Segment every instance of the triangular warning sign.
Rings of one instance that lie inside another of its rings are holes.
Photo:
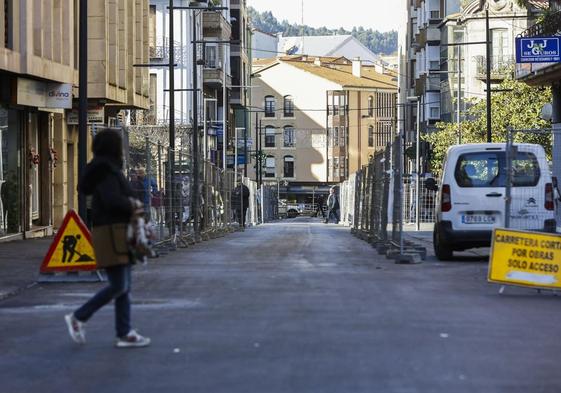
[[[56,272],[79,271],[89,271],[97,269],[91,235],[85,224],[74,210],[70,210],[65,217],[61,226],[57,233],[41,266],[40,273]]]

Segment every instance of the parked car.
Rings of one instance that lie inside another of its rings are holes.
[[[505,226],[505,203],[507,179],[506,144],[460,144],[449,148],[444,164],[440,187],[433,181],[427,183],[427,188],[438,188],[436,221],[433,236],[435,254],[439,260],[452,259],[453,252],[473,248],[490,246],[493,228]],[[553,182],[543,146],[531,144],[517,144],[516,156],[512,161],[512,178],[510,220],[510,228],[549,232],[556,232],[554,193]]]

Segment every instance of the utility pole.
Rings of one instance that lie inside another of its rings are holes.
[[[492,117],[491,86],[491,42],[489,20],[489,12],[488,5],[485,13],[486,23],[486,86],[486,97],[487,133],[487,141],[489,144],[492,140],[492,129],[491,131],[492,123]]]
[[[192,52],[193,56],[193,105],[193,121],[192,144],[193,166],[192,170],[193,182],[192,202],[193,220],[193,228],[196,241],[199,237],[199,216],[198,212],[199,208],[199,151],[198,108],[198,83],[197,46],[197,35],[196,12],[193,12],[193,18],[192,22],[193,26],[192,34],[193,48]]]
[[[168,162],[169,184],[167,185],[168,203],[168,207],[171,220],[170,221],[170,229],[172,234],[175,234],[174,203],[174,189],[173,184],[174,180],[175,158],[175,141],[176,137],[175,132],[175,79],[174,75],[175,67],[174,44],[174,0],[169,0],[169,64],[168,68],[169,76],[169,128],[168,132],[169,138]]]
[[[460,144],[462,143],[461,122],[461,80],[462,76],[461,65],[461,46],[458,46],[458,54],[457,68],[458,66],[457,75],[458,80],[457,85],[457,120],[458,134],[457,143]]]
[[[87,0],[80,0],[79,7],[79,75],[79,140],[78,163],[78,172],[79,176],[83,175],[87,164],[88,144],[88,127],[87,123],[88,105],[88,77],[87,79],[88,68],[87,64],[88,60],[88,19]],[[87,212],[86,197],[84,193],[79,193],[78,206],[79,214],[84,221],[87,222]]]

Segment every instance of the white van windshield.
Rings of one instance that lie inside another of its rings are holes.
[[[458,185],[465,188],[488,187],[506,187],[506,157],[505,152],[495,151],[497,152],[479,152],[462,154],[459,158],[455,170],[455,178]],[[532,187],[538,184],[540,177],[540,169],[538,161],[534,154],[527,152],[518,152],[516,158],[512,161],[513,175],[513,186],[518,187]]]

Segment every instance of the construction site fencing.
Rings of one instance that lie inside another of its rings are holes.
[[[535,129],[521,130],[509,129],[507,133],[507,142],[505,147],[504,158],[502,152],[493,152],[494,157],[487,156],[485,161],[486,167],[484,172],[479,167],[482,163],[474,159],[470,161],[464,160],[460,163],[462,172],[469,176],[470,183],[475,185],[479,182],[491,179],[498,187],[505,187],[504,204],[505,204],[504,227],[512,229],[536,231],[556,232],[559,221],[559,217],[561,198],[558,179],[552,177],[547,159],[547,152],[543,146],[550,146],[551,129]],[[561,162],[552,162],[553,167],[559,167]],[[537,143],[517,143],[522,140],[535,142]],[[559,158],[554,156],[554,160]]]
[[[426,258],[426,250],[408,241],[404,235],[404,226],[413,219],[420,223],[422,219],[427,221],[434,218],[434,202],[437,200],[421,187],[421,183],[417,184],[412,174],[404,174],[404,160],[405,154],[402,138],[396,137],[385,149],[377,152],[373,155],[367,164],[339,186],[341,211],[343,224],[351,226],[352,233],[370,243],[381,252],[401,263],[410,263]],[[417,213],[417,207],[425,206],[427,208],[420,208]]]
[[[250,196],[246,207],[246,225],[256,225],[260,222],[259,217],[260,208],[256,182],[236,174],[233,170],[224,170],[208,160],[198,159],[198,188],[194,190],[195,164],[190,144],[184,143],[173,149],[161,142],[153,142],[147,136],[141,144],[136,137],[133,143],[129,134],[125,140],[125,171],[130,183],[135,197],[144,204],[146,218],[152,225],[154,231],[156,248],[162,252],[223,235],[240,228],[239,212],[244,203],[240,194],[240,201],[234,200],[233,192],[240,181],[250,190]]]

